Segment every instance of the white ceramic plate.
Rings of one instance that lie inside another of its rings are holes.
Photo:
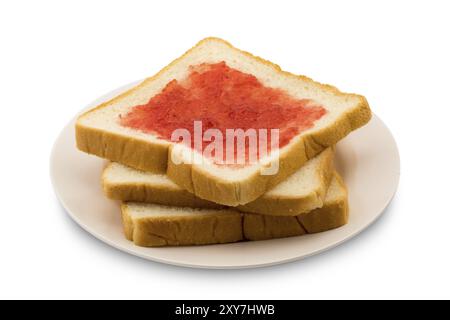
[[[346,226],[323,233],[289,238],[218,245],[178,247],[148,248],[138,247],[124,238],[120,216],[119,203],[106,199],[101,190],[100,177],[105,161],[78,151],[75,146],[74,127],[74,119],[65,127],[55,143],[51,158],[51,177],[56,194],[69,215],[85,230],[106,243],[122,251],[150,260],[181,266],[205,268],[242,268],[267,266],[301,259],[334,247],[350,239],[371,225],[383,212],[394,195],[398,184],[400,172],[400,160],[395,141],[388,129],[378,117],[374,116],[369,124],[353,133],[338,144],[336,159],[337,169],[342,175],[349,189],[350,219]],[[93,102],[89,107],[97,104],[116,95],[134,84],[130,84],[114,91]]]

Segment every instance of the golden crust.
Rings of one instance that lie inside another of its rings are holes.
[[[307,161],[326,148],[335,144],[351,132],[367,123],[371,117],[371,111],[365,98],[359,95],[343,93],[333,86],[318,83],[305,76],[297,75],[284,71],[277,65],[247,52],[235,48],[226,41],[216,38],[206,38],[152,77],[146,79],[141,84],[81,115],[76,125],[76,133],[77,145],[80,150],[145,171],[162,172],[167,169],[167,174],[172,180],[185,189],[201,198],[225,205],[234,206],[246,204],[254,200],[293,173]],[[280,157],[280,167],[277,174],[270,176],[262,175],[257,172],[247,179],[239,182],[222,179],[215,176],[197,166],[188,164],[176,165],[171,161],[171,149],[167,145],[155,144],[122,135],[105,132],[84,126],[80,123],[80,119],[94,110],[105,107],[128,96],[155,79],[166,70],[190,53],[197,47],[208,41],[218,41],[272,68],[284,76],[297,78],[318,84],[323,90],[329,91],[338,96],[355,97],[359,99],[357,106],[347,112],[340,115],[332,125],[303,136],[290,146],[290,150]]]
[[[307,233],[303,226],[298,221],[295,216],[270,216],[254,214],[245,214],[243,218],[243,227],[245,239],[254,241],[259,240],[264,240],[287,237],[303,235]]]

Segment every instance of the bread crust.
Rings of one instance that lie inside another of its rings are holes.
[[[146,79],[141,84],[81,115],[76,124],[76,133],[77,147],[82,151],[115,161],[140,170],[160,173],[164,172],[177,184],[200,198],[221,204],[231,206],[243,205],[253,201],[297,170],[307,161],[326,148],[335,144],[351,132],[367,123],[371,117],[371,111],[365,98],[359,95],[343,93],[333,86],[318,83],[305,76],[297,75],[284,71],[277,65],[247,52],[238,49],[222,39],[214,38],[206,38],[164,68],[154,76]],[[215,176],[200,166],[193,164],[176,164],[171,161],[172,144],[158,144],[128,136],[107,132],[82,125],[79,119],[95,110],[105,107],[128,96],[155,79],[161,74],[193,51],[194,49],[208,41],[217,41],[272,68],[282,76],[298,78],[308,82],[313,82],[325,90],[342,97],[355,97],[360,101],[354,108],[340,115],[333,124],[302,136],[300,139],[296,139],[289,147],[289,151],[279,157],[279,172],[274,175],[261,175],[258,171],[246,179],[238,181],[231,181]]]
[[[298,216],[269,216],[247,213],[241,213],[237,211],[225,210],[223,214],[219,214],[169,218],[165,217],[158,217],[132,218],[129,213],[127,204],[122,204],[122,218],[126,237],[137,245],[149,247],[158,246],[197,245],[204,244],[227,243],[245,240],[264,240],[302,235],[326,231],[343,226],[348,222],[348,203],[347,190],[341,196],[308,213]],[[335,174],[341,187],[345,188],[341,178]]]

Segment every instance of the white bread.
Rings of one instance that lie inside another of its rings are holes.
[[[245,240],[261,240],[303,235],[309,233],[316,233],[336,228],[348,223],[348,212],[347,191],[340,177],[335,174],[329,188],[323,207],[299,216],[269,216],[246,213],[241,213],[231,209],[198,209],[186,207],[163,206],[155,204],[127,203],[122,203],[122,216],[125,234],[127,238],[139,246],[158,246],[199,245],[235,242]]]
[[[342,93],[334,87],[318,83],[306,77],[294,75],[284,71],[274,64],[235,48],[225,41],[215,38],[208,38],[201,41],[193,48],[167,66],[154,76],[145,80],[140,84],[115,98],[102,104],[80,116],[76,124],[76,134],[77,146],[81,150],[140,170],[165,173],[178,185],[201,198],[221,204],[233,206],[246,204],[256,199],[298,169],[307,161],[326,148],[333,145],[352,131],[367,123],[372,116],[365,97],[359,95]],[[177,164],[172,161],[173,144],[154,135],[121,126],[118,120],[122,114],[126,114],[136,105],[144,104],[174,79],[183,81],[189,73],[189,67],[204,63],[217,63],[222,61],[232,68],[255,76],[264,86],[281,89],[295,99],[309,99],[325,108],[327,113],[315,123],[313,127],[301,132],[280,150],[278,174],[272,175],[261,175],[261,170],[272,165],[275,160],[271,158],[262,159],[259,163],[238,169],[225,166],[218,166],[205,159],[204,164]]]
[[[242,218],[240,213],[236,211],[225,209],[198,209],[185,207],[165,206],[153,204],[131,203],[124,203],[122,206],[122,218],[126,237],[137,245],[142,246],[190,245],[225,243],[241,241],[243,239],[242,228]]]
[[[284,215],[295,216],[323,206],[324,199],[333,174],[333,148],[328,148],[312,159],[285,180],[252,202],[236,207],[239,211],[273,215]],[[183,206],[197,208],[221,208],[222,206],[206,200],[201,199],[183,189],[170,180],[166,175],[145,172],[133,169],[117,163],[110,163],[105,169],[102,176],[102,182],[104,191],[108,198],[129,202],[143,202],[174,206]]]

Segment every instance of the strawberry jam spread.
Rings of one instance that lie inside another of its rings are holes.
[[[225,135],[225,129],[232,129],[279,129],[279,148],[288,144],[290,140],[301,132],[312,127],[316,121],[326,114],[326,109],[310,100],[306,99],[295,99],[283,90],[264,86],[254,75],[247,74],[227,66],[225,62],[211,64],[203,64],[190,67],[190,72],[187,78],[181,81],[173,80],[167,84],[161,92],[153,97],[145,104],[133,107],[129,113],[120,116],[120,125],[156,135],[162,139],[170,140],[174,130],[181,128],[188,129],[193,137],[194,121],[201,121],[203,132],[211,128],[218,129]],[[205,146],[211,142],[203,142]]]

